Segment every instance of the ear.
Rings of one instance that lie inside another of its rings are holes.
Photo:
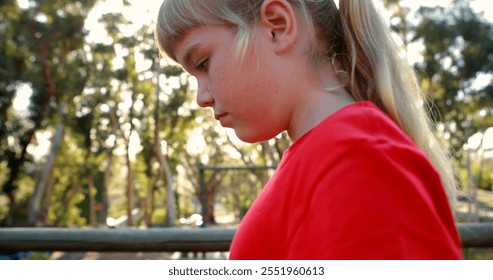
[[[269,36],[276,54],[280,54],[285,52],[294,46],[298,35],[298,29],[297,20],[292,6],[287,0],[265,0],[262,5],[260,15],[260,23],[265,29],[266,35]]]

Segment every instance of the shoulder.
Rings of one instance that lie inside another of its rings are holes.
[[[361,102],[347,106],[326,119],[296,143],[289,155],[289,171],[294,176],[299,174],[293,170],[310,170],[310,174],[303,176],[307,182],[313,180],[313,187],[327,189],[327,191],[346,192],[351,189],[350,193],[370,189],[374,192],[380,192],[383,196],[392,194],[396,189],[401,189],[406,185],[410,191],[422,192],[431,185],[440,186],[441,182],[439,174],[426,156],[400,128],[386,115],[370,102]]]
[[[386,152],[393,153],[398,150],[414,153],[424,158],[424,154],[420,150],[406,134],[385,114],[380,110],[371,102],[358,102],[345,107],[325,119],[318,125],[293,144],[289,151],[290,154],[295,154],[300,157],[322,156],[326,158],[337,157],[339,158],[344,155],[351,154],[354,156],[363,155],[366,153],[382,153]]]
[[[320,125],[318,132],[323,136],[332,136],[328,139],[341,140],[346,141],[350,139],[357,141],[400,141],[411,142],[407,136],[394,121],[371,102],[358,102],[343,108],[334,114],[325,119]]]
[[[310,142],[319,143],[311,146],[318,146],[317,150],[310,153],[300,153],[301,158],[306,157],[304,162],[313,162],[312,170],[320,170],[315,190],[315,195],[331,201],[335,200],[344,204],[349,202],[365,205],[365,209],[398,209],[405,204],[411,209],[412,205],[433,208],[437,201],[445,197],[440,177],[438,173],[427,157],[395,123],[375,106],[366,102],[348,108],[327,119],[319,128]]]

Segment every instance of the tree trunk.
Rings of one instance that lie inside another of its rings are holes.
[[[274,153],[270,144],[266,141],[265,141],[261,143],[262,150],[265,155],[266,153],[265,160],[265,164],[268,165],[276,165],[277,163],[276,159],[275,158]]]
[[[87,177],[88,194],[89,198],[89,223],[91,227],[95,227],[97,226],[96,215],[96,207],[95,194],[94,189],[95,191],[94,180],[93,176],[90,171]]]
[[[101,225],[106,225],[107,214],[108,208],[108,191],[110,183],[112,167],[114,153],[113,155],[114,146],[109,148],[107,148],[107,161],[104,172],[104,176],[102,189],[102,193],[101,210],[99,211],[98,220],[98,224]],[[114,129],[115,131],[115,123],[113,123]]]
[[[142,207],[144,211],[143,216],[143,220],[146,226],[148,227],[152,225],[153,204],[154,198],[154,187],[156,183],[158,177],[154,175],[147,189],[147,193],[145,199],[143,203],[143,207]]]
[[[206,210],[204,220],[206,224],[211,225],[215,225],[216,223],[214,212],[215,188],[217,182],[213,183],[215,184],[209,184],[206,190]]]
[[[43,206],[40,217],[41,225],[45,227],[48,223],[48,215],[51,205],[51,199],[54,183],[55,185],[55,179],[52,172],[51,174],[50,172],[50,177],[48,181],[48,184],[46,189],[46,193],[44,197],[44,201]]]
[[[154,141],[154,147],[157,158],[160,164],[160,168],[166,179],[167,193],[166,206],[167,204],[167,219],[166,224],[171,227],[175,225],[176,216],[175,209],[175,205],[173,189],[173,176],[168,162],[162,150],[161,145],[161,140],[159,136],[160,127],[159,118],[159,98],[160,90],[159,75],[159,71],[157,71],[158,75],[157,80],[156,93],[157,99],[155,107],[154,118],[155,122]]]
[[[176,218],[175,210],[175,206],[173,188],[173,176],[168,162],[163,153],[161,148],[161,144],[159,136],[159,127],[156,123],[155,138],[155,148],[156,156],[160,164],[160,168],[161,172],[165,175],[167,191],[167,197],[166,201],[167,209],[167,216],[166,214],[167,219],[166,224],[171,227],[175,225],[175,216]]]
[[[41,200],[46,182],[49,177],[57,157],[59,147],[61,142],[63,138],[64,130],[64,124],[58,124],[56,128],[55,134],[53,138],[52,147],[50,154],[46,162],[42,172],[36,184],[33,196],[32,197],[28,215],[28,225],[35,225],[40,211]]]
[[[133,221],[132,212],[134,205],[134,194],[133,196],[134,188],[134,183],[132,169],[132,165],[130,160],[129,153],[128,144],[129,140],[127,140],[126,158],[127,176],[127,185],[126,189],[127,203],[127,226],[132,227],[133,225]]]

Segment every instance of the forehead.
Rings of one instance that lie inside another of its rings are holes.
[[[187,31],[181,39],[174,44],[174,52],[175,52],[177,61],[181,64],[190,53],[199,47],[202,46],[214,44],[233,44],[235,39],[234,34],[231,29],[225,25],[203,25]]]

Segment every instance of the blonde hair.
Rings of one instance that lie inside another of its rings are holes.
[[[428,157],[440,174],[450,201],[454,205],[456,192],[455,178],[449,157],[431,130],[432,123],[424,108],[426,100],[420,88],[413,68],[406,59],[392,37],[390,29],[383,20],[371,0],[340,0],[338,9],[333,0],[287,0],[299,10],[305,19],[311,33],[326,46],[326,50],[319,50],[315,57],[327,57],[331,59],[342,86],[349,92],[356,101],[368,100],[374,103],[384,112],[391,117]],[[186,32],[201,25],[214,24],[223,24],[233,29],[237,35],[238,50],[243,53],[248,44],[253,25],[257,20],[263,0],[242,1],[238,0],[165,0],[160,9],[155,31],[155,35],[160,51],[175,60],[174,44],[182,39]]]

